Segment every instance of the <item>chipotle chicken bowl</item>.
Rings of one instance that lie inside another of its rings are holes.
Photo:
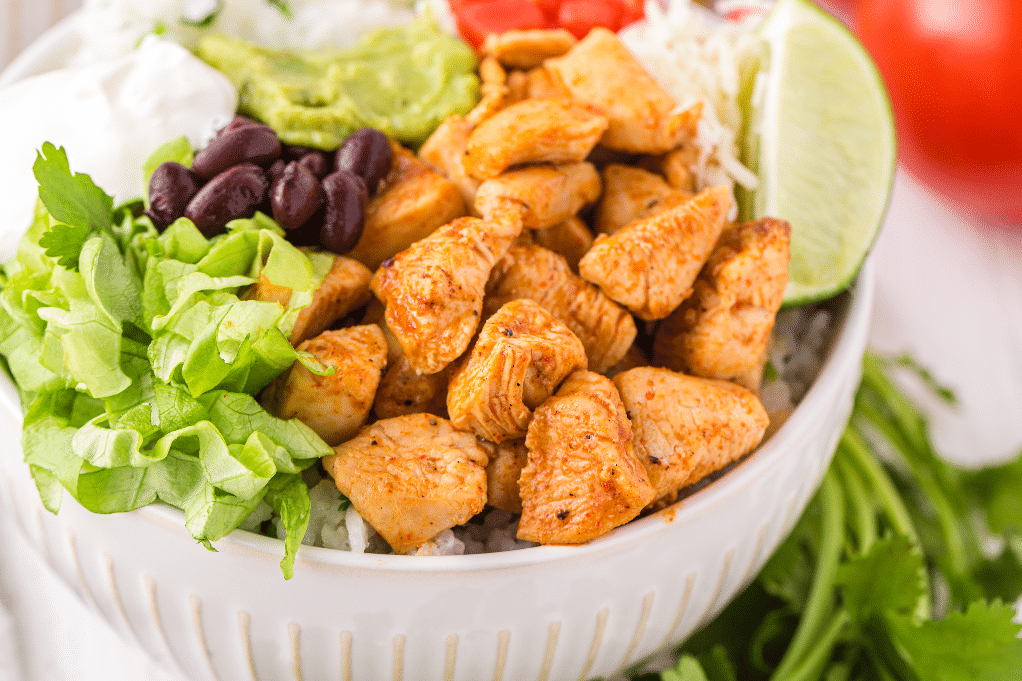
[[[19,123],[25,165],[5,178],[27,198],[11,210],[0,299],[0,347],[9,375],[0,384],[9,446],[2,455],[5,510],[56,571],[119,630],[159,660],[195,679],[546,679],[607,677],[686,637],[720,610],[756,573],[797,519],[822,478],[852,407],[873,296],[868,261],[845,292],[805,303],[786,296],[797,221],[762,213],[747,197],[761,187],[743,138],[751,113],[740,86],[756,68],[759,42],[753,26],[710,20],[694,5],[647,6],[645,19],[629,27],[529,26],[479,37],[435,4],[415,10],[386,3],[257,2],[233,0],[198,16],[183,3],[96,2],[47,35],[0,76],[0,116]],[[711,76],[681,87],[662,70],[674,63]],[[37,111],[47,92],[55,112],[77,111],[77,118]]]

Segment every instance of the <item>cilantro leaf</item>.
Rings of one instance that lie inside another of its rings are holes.
[[[284,17],[289,20],[293,20],[294,17],[293,12],[287,0],[267,0],[270,5],[277,8]]]
[[[38,196],[48,211],[57,221],[79,228],[109,231],[112,225],[113,199],[95,184],[89,175],[78,173],[72,175],[64,147],[56,148],[51,142],[44,142],[41,153],[37,152],[37,158],[33,166],[33,172],[40,187]]]
[[[902,655],[911,665],[920,680],[963,681],[997,681],[1022,678],[1022,641],[1017,637],[1022,626],[1013,622],[1014,610],[1010,605],[995,601],[988,605],[982,602],[973,602],[965,612],[952,611],[943,621],[925,621],[917,626],[909,617],[887,617],[888,630],[897,643]]]
[[[47,256],[57,259],[59,264],[68,269],[77,269],[79,256],[86,241],[96,231],[112,232],[113,199],[97,186],[88,175],[80,173],[72,175],[64,147],[57,148],[51,142],[44,142],[33,166],[33,172],[39,185],[39,197],[45,208],[58,222],[39,237],[39,245],[44,248]]]
[[[896,535],[877,541],[866,554],[848,559],[839,567],[836,580],[842,594],[844,607],[856,622],[864,622],[872,615],[887,612],[920,617],[925,616],[928,603],[925,566],[922,554],[917,546],[904,536]]]
[[[41,236],[38,241],[39,245],[44,249],[47,256],[56,259],[59,265],[70,270],[77,270],[79,266],[79,259],[81,251],[85,243],[92,234],[92,230],[87,227],[81,227],[68,224],[56,224]]]

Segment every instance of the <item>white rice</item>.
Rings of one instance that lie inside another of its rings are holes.
[[[665,11],[657,0],[648,0],[645,8],[647,20],[625,28],[619,34],[622,41],[658,82],[678,103],[678,110],[685,110],[699,102],[703,104],[697,130],[698,159],[692,169],[699,190],[712,186],[739,184],[753,190],[758,184],[757,176],[740,162],[737,138],[743,122],[738,99],[743,70],[759,56],[759,42],[747,25],[721,21],[719,16],[689,0],[674,0]]]

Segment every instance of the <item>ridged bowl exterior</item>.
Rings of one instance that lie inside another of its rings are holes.
[[[835,319],[840,329],[819,378],[793,415],[762,447],[724,476],[675,505],[582,547],[545,547],[477,556],[426,557],[359,555],[311,547],[300,549],[293,580],[285,582],[280,572],[281,542],[239,530],[216,543],[217,553],[207,552],[190,537],[177,510],[155,505],[131,513],[102,516],[89,513],[67,495],[57,516],[44,510],[19,449],[21,414],[16,391],[7,379],[0,380],[0,438],[11,444],[0,453],[0,512],[11,515],[31,544],[78,594],[125,636],[158,660],[196,680],[243,681],[482,681],[580,680],[611,675],[671,643],[680,642],[722,609],[754,576],[794,524],[823,477],[850,412],[867,337],[873,290],[872,268],[867,261],[852,292],[844,296]],[[7,82],[59,61],[55,55],[74,38],[72,22],[47,36],[0,79]]]

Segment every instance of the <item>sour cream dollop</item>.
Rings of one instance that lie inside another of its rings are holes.
[[[155,148],[176,137],[187,136],[195,148],[209,140],[214,130],[228,122],[235,112],[239,95],[227,78],[179,45],[150,35],[133,51],[116,59],[84,66],[65,68],[27,78],[0,90],[0,146],[6,153],[0,168],[0,188],[5,198],[5,208],[0,217],[0,255],[5,260],[14,254],[17,238],[30,224],[39,189],[31,169],[38,150],[46,140],[66,149],[72,171],[90,174],[94,182],[119,202],[143,196],[145,191],[142,163]]]

